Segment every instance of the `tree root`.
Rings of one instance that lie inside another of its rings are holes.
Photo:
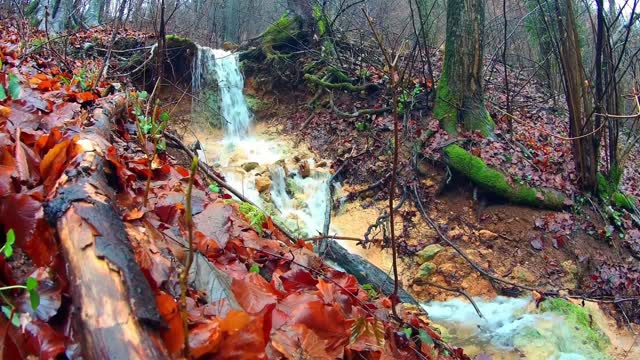
[[[332,83],[324,80],[316,76],[309,74],[305,74],[304,79],[316,85],[327,89],[334,90],[341,90],[353,92],[359,92],[363,91],[372,92],[376,91],[380,88],[378,85],[369,83],[364,85],[354,85],[348,82]]]
[[[330,94],[330,104],[333,111],[339,116],[347,118],[356,118],[363,115],[368,115],[381,114],[393,110],[389,107],[386,107],[378,109],[363,109],[356,111],[352,113],[347,113],[342,111],[336,107],[333,101],[333,96],[334,95]]]
[[[459,173],[465,176],[480,187],[496,195],[504,198],[514,203],[548,209],[561,209],[565,207],[570,203],[565,195],[556,191],[547,189],[538,189],[523,185],[510,184],[503,173],[488,166],[478,157],[476,157],[459,146],[454,144],[450,144],[443,148],[445,163]]]

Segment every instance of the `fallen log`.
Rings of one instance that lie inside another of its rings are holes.
[[[126,96],[118,96],[107,102],[93,114],[94,125],[82,132],[76,144],[77,156],[71,161],[57,182],[57,188],[50,192],[44,207],[47,220],[57,229],[69,279],[69,289],[73,303],[74,332],[80,336],[83,357],[89,359],[124,358],[148,359],[169,358],[156,331],[164,325],[156,305],[154,293],[137,264],[121,218],[112,202],[116,192],[108,184],[104,169],[105,161],[102,156],[109,143],[109,121],[114,119],[126,109]]]
[[[393,293],[394,285],[394,280],[385,272],[369,262],[359,255],[350,253],[350,252],[333,239],[325,239],[326,251],[321,255],[325,258],[336,264],[350,274],[356,277],[360,284],[370,284],[379,288],[379,292],[388,295]],[[401,302],[417,305],[419,304],[411,295],[401,288],[398,291],[398,296]]]

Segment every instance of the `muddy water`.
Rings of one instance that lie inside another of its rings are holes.
[[[220,82],[221,110],[226,122],[224,131],[213,129],[205,123],[192,123],[184,134],[185,141],[189,143],[198,140],[204,147],[208,163],[224,174],[230,184],[271,214],[274,218],[301,236],[314,236],[322,231],[328,191],[329,163],[316,156],[303,145],[296,146],[277,130],[262,124],[254,125],[242,94],[242,78],[233,55],[217,50],[199,48],[198,61],[193,65],[202,67],[193,73],[197,76],[207,76],[207,72],[215,71]],[[442,326],[444,337],[454,345],[463,346],[469,355],[490,354],[495,359],[561,359],[566,360],[615,358],[640,359],[636,346],[627,356],[626,351],[633,346],[633,336],[620,331],[596,308],[590,310],[595,321],[611,339],[612,344],[606,353],[595,350],[588,344],[578,343],[579,336],[562,315],[538,312],[528,298],[515,299],[499,297],[491,300],[477,299],[486,320],[480,319],[469,303],[458,299],[441,302],[427,302],[423,304],[434,323]],[[375,206],[365,209],[355,202],[346,205],[332,219],[331,233],[361,238],[369,226],[375,222],[381,210]],[[363,249],[348,241],[340,241],[345,248],[362,256],[385,271],[390,269],[391,258],[388,252],[377,249]],[[401,262],[403,280],[411,279],[414,269],[410,263]],[[194,79],[195,84],[203,79]],[[219,57],[222,63],[216,64]]]

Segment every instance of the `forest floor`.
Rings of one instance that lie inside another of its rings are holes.
[[[551,211],[509,204],[491,194],[484,193],[467,180],[455,174],[450,177],[442,160],[441,147],[452,140],[438,125],[424,105],[425,93],[416,95],[413,100],[418,110],[406,113],[401,130],[403,142],[398,178],[407,193],[416,183],[430,215],[438,224],[441,232],[465,251],[472,260],[491,273],[520,285],[547,291],[597,298],[615,299],[638,294],[640,232],[630,213],[619,209],[614,210],[618,223],[604,215],[596,198],[580,193],[577,188],[570,141],[563,139],[568,133],[566,114],[528,73],[510,71],[513,113],[513,133],[502,109],[505,99],[501,78],[505,69],[497,63],[487,79],[487,107],[496,122],[496,139],[487,139],[472,133],[460,134],[464,146],[488,164],[504,172],[512,183],[554,189],[566,195],[572,200],[563,211]],[[325,95],[309,106],[316,90],[303,87],[262,90],[257,85],[261,74],[257,73],[247,79],[246,91],[268,105],[257,114],[258,121],[264,121],[296,142],[306,143],[319,157],[332,160],[335,168],[345,164],[339,180],[345,191],[352,194],[334,219],[334,225],[345,224],[342,235],[362,238],[369,226],[353,227],[353,218],[365,218],[370,226],[387,210],[388,185],[391,168],[392,119],[390,113],[352,118],[340,116]],[[433,259],[436,268],[428,280],[439,285],[466,291],[469,295],[491,297],[497,293],[517,296],[523,290],[509,286],[495,286],[438,237],[435,231],[424,222],[414,204],[408,201],[399,211],[398,229],[403,270],[402,283],[421,300],[442,300],[459,295],[415,282],[420,276],[417,252],[430,244],[440,244],[447,248]],[[344,113],[385,106],[388,100],[384,93],[371,95],[334,91],[333,105]],[[632,153],[621,184],[621,189],[637,198],[640,181],[637,159],[640,151],[636,148]],[[630,303],[617,305],[605,304],[601,305],[625,326],[627,317],[640,322],[639,312]],[[368,81],[385,86],[383,71],[371,65],[364,65],[369,75]],[[422,140],[427,129],[435,131],[423,144],[416,167],[411,165],[412,149]],[[381,264],[389,265],[388,244],[365,243],[366,248],[387,248],[386,259],[377,255]],[[433,91],[429,82],[418,78],[414,81],[424,91]],[[349,154],[366,152],[353,163],[348,160]],[[436,79],[441,59],[436,51],[435,71]],[[363,255],[374,256],[377,251],[362,250]],[[564,103],[560,96],[556,103]]]
[[[189,150],[164,129],[173,111],[151,105],[152,94],[126,85],[128,78],[95,77],[102,69],[102,56],[86,53],[87,43],[106,49],[112,34],[106,27],[49,40],[45,33],[5,18],[0,25],[0,235],[3,245],[0,260],[0,275],[3,313],[0,317],[0,358],[103,358],[136,358],[143,354],[153,358],[181,357],[187,340],[191,358],[241,359],[270,358],[330,358],[380,356],[415,359],[429,355],[439,359],[467,359],[462,350],[448,346],[432,328],[422,308],[400,304],[395,315],[391,310],[394,300],[364,290],[353,276],[329,267],[312,250],[312,244],[285,236],[268,217],[247,202],[233,200],[222,180],[205,164],[193,162]],[[144,40],[148,35],[124,30],[121,35]],[[193,257],[193,265],[187,274],[183,266]],[[109,72],[122,70],[113,60]]]

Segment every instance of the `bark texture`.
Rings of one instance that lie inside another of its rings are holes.
[[[58,181],[58,188],[50,195],[50,199],[45,205],[45,213],[49,222],[55,224],[59,234],[61,247],[70,280],[69,289],[73,301],[74,325],[76,333],[80,334],[83,357],[89,359],[160,359],[168,357],[156,331],[164,324],[155,304],[155,296],[137,264],[121,218],[112,202],[116,192],[108,184],[104,169],[106,162],[102,156],[109,145],[109,135],[108,122],[126,109],[126,97],[120,96],[107,103],[104,108],[94,112],[95,126],[84,130],[77,144],[79,154],[69,166]]]
[[[493,133],[494,123],[484,105],[482,78],[484,33],[484,0],[449,0],[447,4],[447,25],[444,62],[442,72],[438,85],[434,115],[440,122],[442,127],[451,134],[457,133],[457,127],[460,123],[467,130],[477,130],[487,137]]]

